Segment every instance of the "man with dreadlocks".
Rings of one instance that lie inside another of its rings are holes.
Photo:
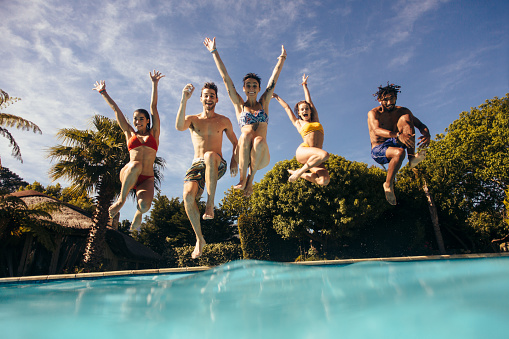
[[[381,106],[376,107],[369,111],[368,116],[368,125],[372,150],[371,153],[373,159],[378,163],[382,165],[389,163],[388,167],[386,180],[383,186],[387,201],[392,205],[396,205],[396,198],[394,192],[394,181],[396,174],[400,168],[405,157],[405,150],[407,150],[410,167],[414,167],[425,158],[425,149],[415,155],[415,128],[419,129],[422,135],[419,139],[418,146],[427,146],[430,141],[430,134],[427,126],[414,116],[410,110],[404,107],[396,106],[397,95],[400,91],[400,86],[388,83],[385,87],[379,86],[378,91],[374,94]]]

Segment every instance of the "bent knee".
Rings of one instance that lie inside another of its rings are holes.
[[[322,161],[324,162],[328,160],[330,156],[328,152],[324,152],[324,155],[322,157]]]
[[[151,202],[145,201],[140,201],[138,204],[138,209],[141,213],[145,213],[148,212],[151,206]]]

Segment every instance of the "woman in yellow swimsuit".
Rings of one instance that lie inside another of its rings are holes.
[[[329,174],[323,163],[329,158],[329,154],[322,149],[324,138],[324,132],[323,127],[319,122],[317,111],[311,99],[310,93],[307,84],[308,77],[304,74],[302,78],[302,84],[306,100],[298,102],[295,106],[294,111],[298,118],[296,118],[289,105],[281,98],[276,94],[272,95],[281,105],[285,110],[291,121],[303,138],[303,142],[296,151],[296,158],[303,166],[297,170],[288,170],[290,173],[289,181],[294,182],[301,177],[313,183],[324,186],[328,184],[330,179]]]
[[[106,91],[106,86],[104,80],[96,82],[93,89],[98,91],[115,113],[117,121],[119,125],[125,134],[131,161],[123,167],[120,173],[120,178],[122,185],[120,195],[117,201],[109,207],[109,216],[113,218],[120,210],[126,201],[128,193],[131,189],[135,189],[137,200],[137,210],[131,225],[131,229],[139,229],[142,221],[142,214],[146,212],[150,209],[154,194],[154,164],[159,143],[160,127],[160,121],[157,106],[158,94],[157,89],[159,80],[164,76],[159,72],[154,70],[154,74],[149,74],[152,81],[151,112],[152,124],[150,127],[150,117],[148,112],[143,109],[136,110],[133,115],[133,120],[136,130],[130,125],[120,109]]]
[[[277,81],[286,58],[286,52],[283,46],[277,63],[270,78],[266,89],[258,100],[257,96],[261,90],[260,83],[260,79],[255,73],[248,73],[243,80],[243,89],[246,95],[245,100],[239,95],[220,57],[216,47],[215,39],[205,38],[204,44],[209,51],[213,55],[214,60],[226,87],[231,101],[235,108],[237,118],[241,131],[241,135],[238,140],[237,152],[239,159],[239,165],[240,181],[234,188],[244,190],[245,195],[250,195],[253,189],[252,187],[254,176],[257,170],[262,169],[268,165],[270,161],[270,156],[266,138],[268,122],[269,104]],[[249,175],[246,174],[249,167]]]

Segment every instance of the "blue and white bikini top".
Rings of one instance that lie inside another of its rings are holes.
[[[262,122],[268,123],[269,119],[268,115],[265,112],[262,107],[262,109],[257,111],[253,113],[246,111],[242,112],[238,120],[238,122],[241,129],[244,125],[249,125]]]

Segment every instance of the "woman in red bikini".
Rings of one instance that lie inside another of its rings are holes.
[[[96,82],[94,90],[98,91],[115,113],[117,121],[126,136],[127,144],[130,155],[130,162],[124,166],[120,173],[120,178],[122,185],[120,195],[118,199],[109,209],[109,214],[112,219],[118,213],[126,201],[128,193],[132,189],[136,189],[137,205],[137,209],[130,229],[139,229],[142,221],[142,214],[146,212],[150,209],[154,194],[154,171],[153,167],[159,142],[160,128],[160,121],[157,106],[158,95],[157,88],[159,80],[165,76],[155,70],[149,73],[152,81],[151,111],[152,119],[152,127],[150,124],[150,115],[146,110],[142,109],[136,110],[133,115],[133,121],[135,129],[131,126],[117,105],[106,91],[105,80]]]

